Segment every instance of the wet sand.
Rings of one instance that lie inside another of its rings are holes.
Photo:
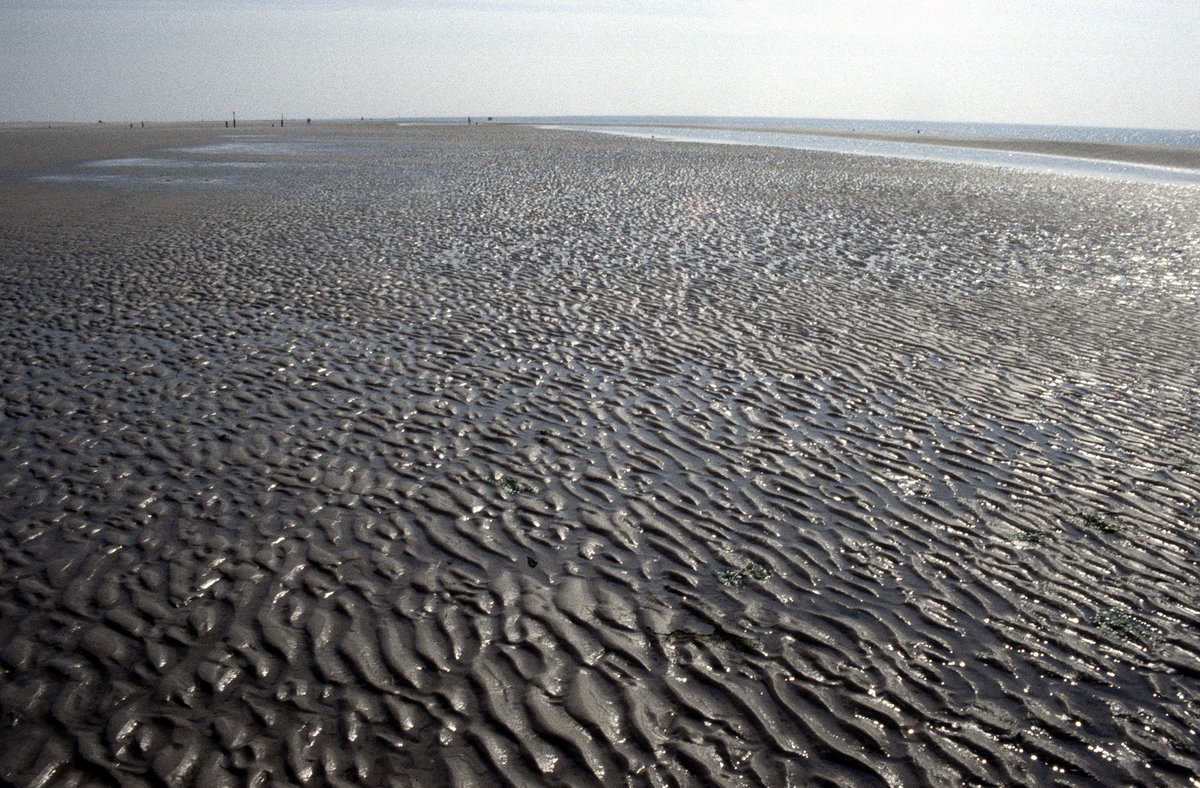
[[[800,151],[684,144],[514,127],[329,126],[276,129],[76,129],[70,139],[39,128],[0,131],[0,779],[19,784],[683,785],[1176,785],[1200,772],[1199,540],[1200,189]]]

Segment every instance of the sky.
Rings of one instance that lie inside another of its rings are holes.
[[[0,0],[0,121],[174,121],[266,118],[355,118],[584,115],[701,115],[995,122],[1200,129],[1200,0],[390,0]]]

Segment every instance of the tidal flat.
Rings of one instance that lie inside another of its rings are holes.
[[[512,126],[403,126],[367,123],[289,127],[0,128],[0,779],[19,785],[772,786],[1181,785],[1200,774],[1200,188],[819,152],[679,143]]]

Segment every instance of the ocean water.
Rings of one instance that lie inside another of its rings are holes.
[[[1109,143],[1136,145],[1162,145],[1200,148],[1200,130],[1181,130],[1111,127],[886,120],[717,116],[548,116],[533,118],[505,118],[501,120],[539,123],[605,125],[631,124],[661,126],[681,126],[690,128],[747,129],[760,131],[781,130],[863,131],[906,134],[921,133],[959,136]]]
[[[832,137],[801,133],[806,130],[855,131],[913,134],[918,132],[969,137],[1170,146],[1200,148],[1200,131],[1039,125],[795,118],[637,116],[633,117],[595,116],[571,118],[530,118],[518,120],[546,127],[679,141],[762,146],[825,151],[861,155],[1006,167],[1068,175],[1141,182],[1200,185],[1200,174],[1194,170],[1063,156],[918,143]]]

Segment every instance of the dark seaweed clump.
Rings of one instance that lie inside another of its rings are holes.
[[[736,569],[729,568],[718,570],[714,573],[718,581],[724,585],[741,588],[753,581],[763,582],[772,574],[769,569],[749,561],[742,568]]]
[[[1162,637],[1162,632],[1156,627],[1144,621],[1138,617],[1124,610],[1113,608],[1107,608],[1096,613],[1091,620],[1091,624],[1101,630],[1124,640],[1147,646],[1155,645]]]
[[[501,495],[506,497],[511,495],[524,494],[535,494],[538,492],[536,488],[529,486],[510,476],[501,476],[484,481],[485,483],[499,491]]]
[[[1106,518],[1099,514],[1093,513],[1089,513],[1081,516],[1081,525],[1085,528],[1103,533],[1110,534],[1120,533],[1125,530],[1121,524]]]

